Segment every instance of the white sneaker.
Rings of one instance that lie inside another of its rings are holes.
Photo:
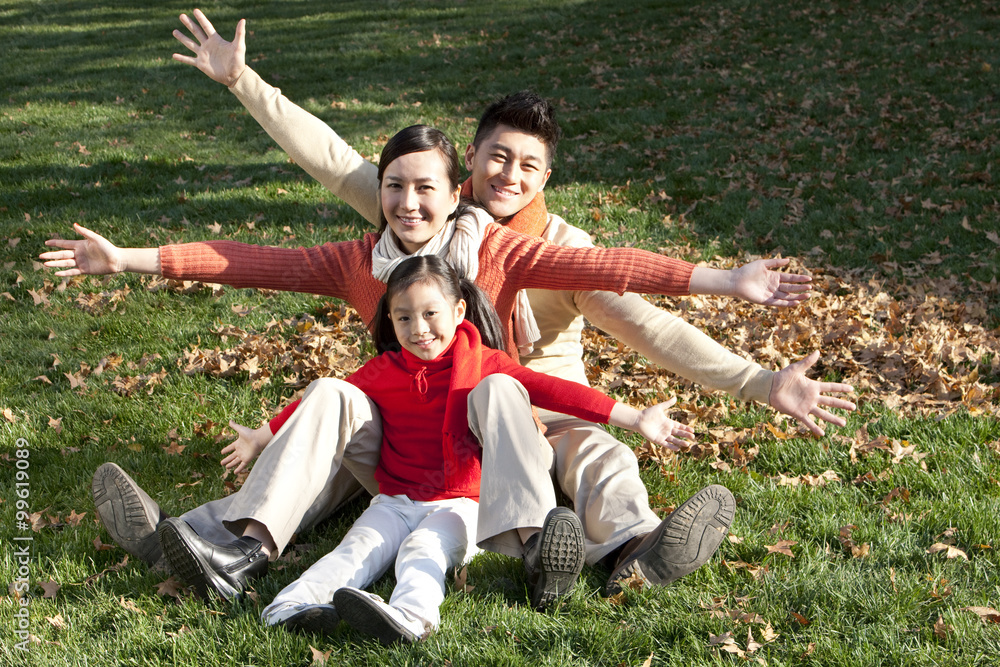
[[[382,643],[387,645],[397,642],[413,643],[421,639],[426,630],[423,622],[406,612],[389,605],[379,596],[351,587],[343,587],[334,593],[334,604],[342,619],[356,630],[376,638]]]

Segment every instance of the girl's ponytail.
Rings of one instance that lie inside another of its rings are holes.
[[[484,345],[501,351],[505,349],[505,339],[499,317],[493,304],[485,292],[472,282],[462,277],[460,283],[463,298],[466,303],[466,310],[465,319],[475,326],[478,330]]]

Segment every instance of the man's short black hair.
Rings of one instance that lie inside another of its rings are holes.
[[[487,137],[499,125],[505,125],[538,138],[547,148],[547,164],[551,166],[561,134],[561,130],[555,118],[555,109],[549,101],[533,92],[527,90],[523,90],[504,97],[490,104],[481,117],[472,144],[478,149],[481,141]]]

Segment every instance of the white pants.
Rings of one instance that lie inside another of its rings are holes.
[[[364,588],[378,579],[395,560],[396,585],[388,604],[421,620],[427,630],[437,628],[440,622],[439,607],[445,596],[445,572],[469,559],[478,551],[472,543],[479,504],[467,498],[420,502],[405,497],[380,495],[374,497],[369,507],[357,520],[337,547],[309,568],[294,582],[282,590],[261,614],[265,622],[270,612],[288,604],[321,604],[331,602],[335,591],[345,586]]]

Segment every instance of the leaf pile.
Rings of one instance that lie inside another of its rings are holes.
[[[658,302],[661,307],[676,313],[732,351],[775,371],[817,349],[824,354],[810,372],[810,377],[850,383],[863,400],[874,400],[903,413],[950,413],[964,407],[972,414],[1000,415],[1000,345],[997,331],[985,328],[987,290],[979,301],[954,279],[918,284],[902,284],[861,278],[858,273],[834,268],[811,270],[814,280],[813,297],[794,309],[771,309],[721,297],[689,296],[676,303]],[[679,406],[697,421],[710,421],[724,410],[720,406],[698,407],[691,382],[679,381],[590,326],[585,332],[592,384],[606,390],[622,387],[627,399],[645,402],[646,393],[662,397],[677,393]],[[793,262],[790,271],[807,272]],[[961,301],[955,294],[967,294]]]
[[[269,321],[262,333],[229,325],[220,326],[213,330],[226,343],[231,336],[238,341],[233,347],[208,349],[190,345],[176,364],[187,374],[206,373],[216,377],[229,377],[246,371],[254,389],[258,389],[277,378],[286,386],[302,389],[315,379],[326,377],[342,378],[357,370],[370,355],[365,346],[370,337],[359,315],[349,306],[330,306],[325,312],[325,323],[310,315]]]

